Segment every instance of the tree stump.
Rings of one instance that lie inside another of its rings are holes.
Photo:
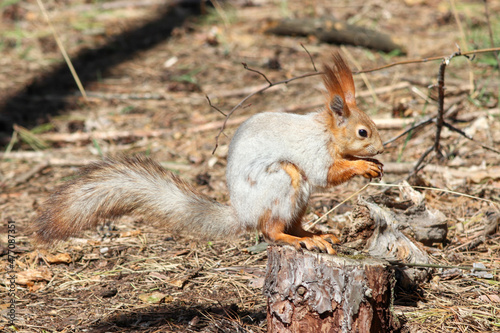
[[[393,271],[385,261],[372,258],[352,258],[305,251],[298,251],[291,246],[268,246],[268,260],[264,291],[267,301],[267,318],[268,332],[392,332],[397,330],[397,321],[392,314],[394,278]]]

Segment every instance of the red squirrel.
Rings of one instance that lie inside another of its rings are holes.
[[[323,79],[327,93],[325,106],[321,110],[303,115],[286,113],[262,113],[252,116],[239,127],[230,143],[226,175],[231,205],[220,204],[200,193],[193,187],[148,157],[107,158],[83,168],[79,177],[57,188],[40,210],[35,222],[36,236],[40,241],[48,243],[58,239],[64,239],[80,231],[94,226],[106,219],[128,214],[141,217],[148,223],[153,222],[166,227],[173,231],[207,237],[224,237],[236,235],[247,230],[259,230],[267,241],[336,254],[332,244],[340,242],[334,235],[317,233],[304,230],[302,222],[311,192],[317,187],[322,188],[342,184],[357,175],[367,178],[381,177],[383,173],[382,163],[372,157],[383,152],[383,144],[373,121],[357,107],[355,99],[355,88],[351,70],[337,52],[333,57],[333,66],[323,65]]]

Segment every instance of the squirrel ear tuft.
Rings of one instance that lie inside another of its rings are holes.
[[[340,77],[338,74],[338,69],[328,65],[324,64],[323,67],[323,79],[325,87],[327,90],[327,101],[326,106],[334,115],[338,120],[342,119],[349,116],[349,108],[345,106],[347,105],[343,88],[343,81],[342,83]],[[336,61],[335,63],[336,67],[337,65]]]
[[[345,102],[349,105],[356,105],[355,96],[355,87],[352,73],[349,67],[345,61],[340,54],[337,52],[332,55],[333,61],[337,70],[335,74],[336,74],[337,78],[341,85],[344,94],[343,95]]]
[[[335,96],[340,96],[344,100],[344,94],[341,82],[334,68],[325,64],[323,66],[323,80],[328,96],[328,100],[333,100]]]

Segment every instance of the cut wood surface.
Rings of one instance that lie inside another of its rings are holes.
[[[316,253],[305,250],[300,251],[288,246],[269,246],[268,251],[268,260],[264,291],[268,303],[267,315],[268,332],[389,332],[395,330],[397,325],[391,312],[392,307],[394,280],[393,271],[385,261],[371,258],[354,258]]]

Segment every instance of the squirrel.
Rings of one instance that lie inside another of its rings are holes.
[[[303,115],[267,112],[254,115],[244,122],[235,133],[228,150],[226,176],[231,205],[221,204],[202,194],[189,184],[151,159],[144,157],[107,158],[83,168],[79,177],[59,186],[40,209],[34,225],[37,239],[42,242],[50,243],[57,239],[65,239],[78,232],[97,225],[105,219],[126,215],[141,216],[146,222],[156,222],[172,231],[208,237],[224,237],[237,235],[247,230],[259,230],[268,242],[291,245],[298,249],[302,248],[336,254],[332,244],[340,243],[335,235],[306,231],[302,226],[302,219],[306,212],[309,197],[314,188],[323,188],[341,184],[358,175],[368,178],[377,178],[383,176],[383,164],[372,157],[383,152],[383,144],[373,121],[356,106],[354,80],[350,69],[339,53],[333,53],[333,66],[323,65],[323,79],[326,90],[326,104],[321,110]]]

